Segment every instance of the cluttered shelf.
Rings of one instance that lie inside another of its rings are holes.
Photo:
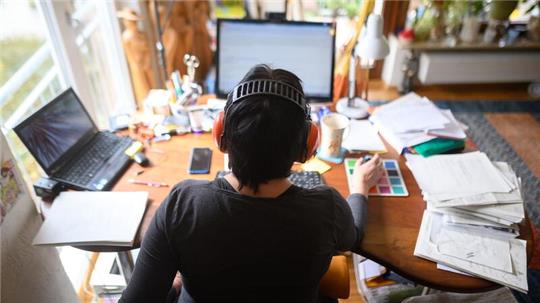
[[[421,41],[409,43],[400,43],[400,48],[418,51],[521,51],[540,50],[540,42],[527,40],[528,39],[521,39],[511,44],[487,43],[465,43],[461,42],[454,45],[450,45],[443,41]]]

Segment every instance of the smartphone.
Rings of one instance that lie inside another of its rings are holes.
[[[212,150],[209,148],[193,148],[191,152],[190,160],[190,164],[188,172],[191,174],[208,174],[210,171],[211,160],[212,154]]]

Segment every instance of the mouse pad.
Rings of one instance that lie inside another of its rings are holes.
[[[409,195],[397,161],[392,159],[382,159],[384,168],[384,172],[383,175],[377,184],[369,190],[369,196],[407,196]],[[350,188],[351,179],[357,159],[355,158],[345,158],[344,165],[346,171],[348,183]]]

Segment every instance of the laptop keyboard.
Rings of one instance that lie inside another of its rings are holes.
[[[102,165],[111,157],[116,154],[119,150],[123,151],[129,147],[132,142],[130,138],[122,138],[107,132],[100,132],[85,148],[84,154],[68,165],[66,169],[59,173],[57,177],[75,184],[86,185],[92,180]]]

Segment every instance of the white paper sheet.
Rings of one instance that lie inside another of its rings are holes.
[[[447,223],[457,224],[470,225],[486,226],[490,227],[501,228],[506,228],[517,229],[516,225],[509,227],[505,225],[497,223],[471,215],[459,214],[444,214],[444,222]]]
[[[33,245],[97,245],[132,246],[133,242],[145,210],[148,198],[148,192],[73,192],[63,192],[55,199],[47,217],[33,241]]]
[[[407,133],[398,134],[393,132],[387,128],[383,125],[374,122],[374,125],[378,130],[380,134],[394,149],[398,154],[402,153],[404,148],[407,147],[412,146],[423,143],[436,138],[423,132]]]
[[[485,193],[445,200],[438,200],[434,197],[443,197],[446,195],[436,195],[434,196],[424,192],[424,196],[425,200],[429,200],[435,207],[453,207],[458,206],[481,205],[500,204],[523,203],[523,201],[520,189],[521,183],[519,179],[509,165],[503,162],[492,162],[495,166],[502,174],[502,176],[510,182],[510,186],[514,188],[510,193]]]
[[[437,269],[438,269],[455,273],[462,274],[460,275],[473,276],[469,274],[462,271],[457,270],[451,267],[447,266],[443,264],[437,263]]]
[[[445,255],[438,252],[435,244],[431,241],[430,236],[437,234],[440,230],[442,215],[425,210],[424,212],[419,235],[417,239],[414,255],[463,271],[470,274],[476,275],[481,277],[523,292],[528,292],[527,275],[526,241],[518,239],[513,239],[509,241],[510,245],[510,250],[513,273],[498,270],[472,262]]]
[[[407,160],[407,164],[410,168],[421,189],[438,200],[446,200],[436,195],[452,195],[456,198],[478,194],[493,192],[502,192],[507,193],[513,190],[502,177],[500,173],[491,162],[484,153],[478,152],[451,155],[438,155],[427,158],[417,155],[406,155]]]
[[[512,269],[510,251],[510,246],[508,241],[487,237],[469,233],[461,232],[443,227],[437,239],[437,246],[438,252],[447,255],[507,272],[512,273]]]
[[[375,127],[367,120],[351,120],[350,122],[348,134],[346,134],[342,146],[350,151],[360,151],[381,152],[385,152],[387,151],[384,144],[380,138]]]
[[[371,260],[367,259],[366,260],[358,264],[360,270],[359,272],[361,273],[360,278],[363,279],[368,280],[373,278],[378,277],[386,273],[386,268],[375,262]]]
[[[416,131],[423,132],[428,129],[437,129],[444,128],[444,125],[450,122],[432,102],[413,93],[410,93],[378,108],[369,119],[379,124],[384,125],[391,131],[397,133],[415,132]]]
[[[440,137],[456,139],[460,139],[462,140],[466,138],[466,135],[462,126],[455,118],[450,110],[440,110],[441,112],[449,121],[448,123],[444,125],[444,128],[438,129],[432,129],[427,131],[428,134]]]
[[[448,208],[439,208],[433,207],[431,203],[428,201],[427,205],[427,209],[431,211],[435,211],[439,213],[455,215],[470,215],[487,220],[500,224],[510,227],[514,225],[516,223],[511,221],[504,219],[488,215],[479,213],[471,213],[470,211],[452,207]]]
[[[469,212],[472,214],[478,214],[476,213],[487,215],[504,219],[510,221],[514,223],[520,223],[525,216],[523,203],[516,203],[512,204],[506,204],[484,205],[464,206],[456,207]]]

